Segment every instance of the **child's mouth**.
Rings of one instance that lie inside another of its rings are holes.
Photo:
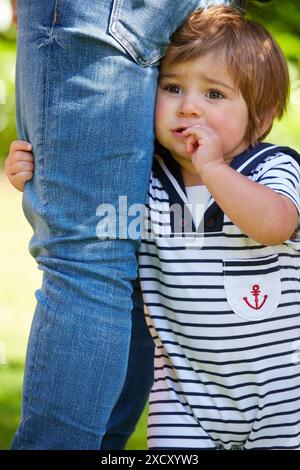
[[[176,137],[185,138],[187,137],[183,135],[183,131],[187,129],[187,127],[180,127],[172,131],[172,132]]]

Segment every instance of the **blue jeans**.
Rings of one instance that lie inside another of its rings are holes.
[[[12,444],[12,449],[99,449],[106,429],[111,436],[104,440],[105,447],[118,448],[132,429],[143,406],[152,380],[152,345],[143,323],[141,308],[133,310],[132,317],[142,324],[143,336],[133,335],[132,351],[138,348],[138,354],[131,355],[137,363],[128,368],[127,384],[135,378],[134,393],[129,385],[120,397],[126,376],[131,334],[132,282],[137,276],[136,253],[140,240],[124,236],[124,225],[120,236],[118,221],[119,213],[119,196],[127,196],[127,206],[145,203],[153,149],[153,114],[158,71],[157,62],[164,52],[169,36],[200,1],[177,2],[177,15],[173,14],[174,3],[167,0],[154,0],[131,2],[120,0],[23,0],[18,2],[17,113],[19,137],[32,142],[35,160],[34,179],[26,184],[23,200],[24,213],[34,229],[29,248],[43,274],[43,286],[36,292],[37,304],[29,339],[25,370],[21,422]],[[104,238],[99,233],[99,208],[104,204],[114,205],[116,217],[108,217],[111,234],[116,237]]]
[[[104,436],[101,445],[102,450],[124,449],[128,439],[132,433],[147,401],[151,387],[153,383],[154,368],[153,364],[154,356],[154,343],[146,325],[143,308],[143,303],[138,281],[134,281],[132,298],[133,302],[132,321],[132,331],[129,356],[127,373],[125,383],[118,401],[113,410]]]

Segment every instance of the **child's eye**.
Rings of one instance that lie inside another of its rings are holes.
[[[224,95],[221,93],[215,90],[212,90],[207,93],[207,97],[211,99],[220,99],[224,98]]]
[[[172,94],[178,94],[182,93],[182,89],[177,85],[167,85],[164,87],[164,91],[165,90]]]

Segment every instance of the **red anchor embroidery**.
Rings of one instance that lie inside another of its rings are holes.
[[[260,286],[257,284],[256,284],[252,286],[252,290],[251,293],[254,297],[255,306],[251,305],[247,297],[243,297],[243,299],[247,304],[247,305],[253,309],[258,310],[262,308],[268,297],[268,295],[264,295],[264,297],[260,305],[259,306],[259,302],[258,298],[261,292],[260,290]]]

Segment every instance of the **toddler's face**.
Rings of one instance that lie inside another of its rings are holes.
[[[156,101],[155,124],[157,138],[162,145],[169,150],[176,160],[190,160],[190,156],[186,150],[186,138],[182,134],[182,130],[193,125],[203,122],[212,128],[219,137],[222,147],[225,161],[229,161],[248,147],[249,143],[246,136],[249,119],[248,109],[245,101],[233,80],[229,75],[226,67],[221,57],[214,53],[210,53],[202,57],[185,62],[169,65],[166,61],[162,61]]]

